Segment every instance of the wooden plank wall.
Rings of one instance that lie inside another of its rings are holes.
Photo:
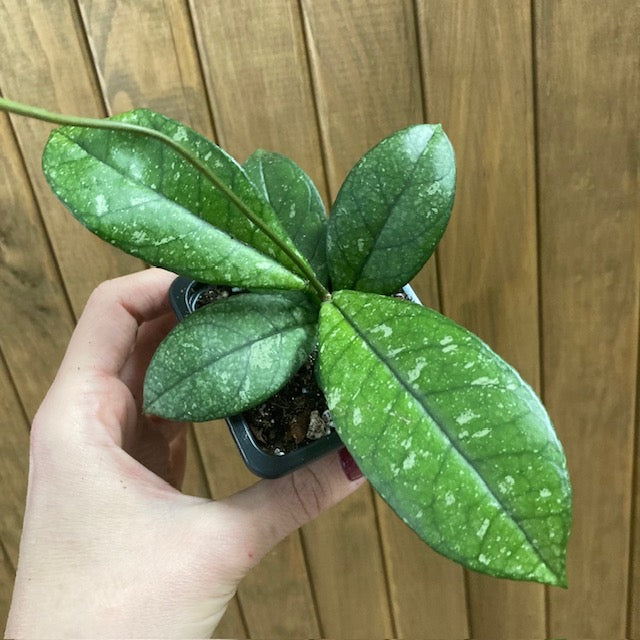
[[[640,637],[640,497],[638,387],[640,252],[640,6],[636,0],[525,0],[519,1],[369,0],[0,0],[0,91],[4,96],[67,113],[101,116],[144,105],[185,121],[242,160],[258,146],[288,154],[307,170],[329,202],[354,161],[381,137],[412,122],[442,122],[457,151],[458,189],[453,219],[439,251],[414,283],[422,299],[473,330],[518,367],[544,397],[567,452],[575,496],[575,520],[570,543],[568,590],[501,581],[462,570],[422,545],[367,486],[281,544],[247,577],[216,633],[217,637],[441,638]],[[0,411],[0,621],[6,616],[17,555],[28,462],[28,425],[53,376],[75,322],[91,289],[104,279],[141,269],[143,265],[96,240],[68,215],[49,192],[38,167],[48,125],[0,115]],[[255,481],[241,466],[222,423],[197,426],[189,436],[190,459],[185,491],[220,498]]]

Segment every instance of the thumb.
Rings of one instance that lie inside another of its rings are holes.
[[[273,480],[262,480],[250,487],[221,501],[244,520],[242,527],[245,548],[249,551],[244,557],[250,560],[246,570],[255,564],[279,542],[291,533],[349,495],[366,481],[346,449],[341,449],[287,475]]]

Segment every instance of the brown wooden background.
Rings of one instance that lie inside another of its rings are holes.
[[[575,519],[569,554],[569,590],[497,580],[470,573],[430,552],[367,487],[284,542],[246,579],[216,634],[223,637],[442,638],[640,637],[640,488],[637,396],[640,262],[639,140],[640,78],[640,3],[636,0],[335,0],[0,0],[0,89],[2,95],[67,113],[100,116],[144,105],[184,121],[221,144],[241,161],[258,146],[290,155],[312,175],[327,200],[334,196],[348,169],[367,148],[394,130],[415,122],[442,122],[455,147],[458,161],[458,190],[453,219],[436,257],[416,281],[421,298],[481,335],[542,393],[566,449],[575,493]],[[142,268],[140,263],[97,241],[65,212],[48,191],[40,171],[40,156],[49,126],[0,114],[0,377],[0,623],[6,614],[17,555],[27,471],[28,424],[54,374],[74,324],[91,289],[102,280]],[[218,498],[253,481],[232,449],[223,424],[197,426],[191,438],[186,491]]]

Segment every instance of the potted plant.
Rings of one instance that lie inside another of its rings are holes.
[[[342,445],[325,398],[315,380],[315,366],[316,356],[315,351],[291,379],[274,395],[245,413],[226,417],[232,436],[246,465],[255,474],[264,478],[275,478],[289,473],[303,465],[336,449]],[[174,281],[169,292],[170,301],[178,319],[182,320],[199,308],[218,299],[239,294],[242,290],[197,282],[181,276]],[[417,296],[408,284],[397,296],[420,303]]]
[[[340,447],[342,443],[334,426],[323,395],[315,381],[314,368],[315,358],[313,353],[298,371],[276,394],[245,413],[226,417],[226,421],[236,444],[247,467],[255,474],[264,478],[280,477]],[[198,309],[217,300],[242,293],[240,289],[202,283],[180,276],[172,284],[169,291],[169,299],[178,319],[182,320]]]
[[[515,371],[476,336],[439,313],[394,296],[421,269],[445,231],[455,194],[455,161],[451,146],[440,125],[416,125],[392,134],[366,153],[349,173],[327,217],[314,185],[301,169],[281,155],[258,150],[242,167],[220,148],[182,124],[148,110],[136,110],[103,120],[68,117],[0,99],[1,109],[66,125],[52,132],[43,154],[43,171],[54,192],[82,223],[103,239],[140,258],[198,282],[243,290],[240,295],[222,295],[184,318],[157,349],[145,381],[145,411],[178,420],[201,421],[244,413],[277,393],[311,357],[316,359],[314,371],[338,434],[372,485],[410,527],[436,550],[470,568],[497,576],[566,586],[565,554],[571,517],[571,493],[564,454],[542,403]]]

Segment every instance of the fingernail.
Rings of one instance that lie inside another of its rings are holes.
[[[346,448],[342,448],[339,452],[339,457],[341,466],[345,474],[350,481],[354,481],[362,477],[363,475],[353,458]]]

